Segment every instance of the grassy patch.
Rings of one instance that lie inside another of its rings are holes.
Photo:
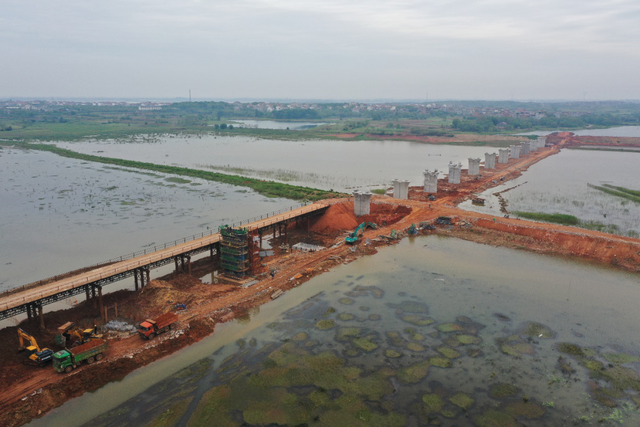
[[[551,214],[540,212],[534,212],[514,211],[513,213],[519,217],[533,220],[549,222],[561,224],[566,225],[578,225],[580,221],[577,217],[571,215],[555,213]]]
[[[623,187],[606,184],[599,186],[591,184],[587,184],[589,187],[614,196],[624,198],[632,201],[636,203],[640,203],[640,191],[630,189]]]

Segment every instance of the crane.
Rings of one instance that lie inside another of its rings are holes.
[[[27,333],[22,329],[18,327],[18,333],[20,345],[18,351],[26,350],[28,353],[28,360],[38,365],[42,366],[51,361],[54,351],[48,348],[40,348],[35,338]],[[30,345],[25,346],[25,341]]]

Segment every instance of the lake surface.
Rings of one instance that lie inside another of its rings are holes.
[[[432,421],[445,425],[515,425],[516,420],[527,426],[638,424],[637,397],[640,354],[637,327],[640,317],[636,305],[640,287],[639,276],[572,259],[558,258],[433,236],[408,239],[317,277],[236,321],[219,326],[213,336],[133,373],[122,380],[71,401],[29,425],[102,426],[139,425],[301,425],[425,425]]]
[[[577,135],[588,136],[606,136],[629,137],[640,137],[640,126],[622,126],[618,127],[614,127],[605,129],[588,129],[574,130],[570,131]],[[534,135],[545,136],[555,132],[563,132],[559,130],[557,131],[536,131],[518,134],[519,135]]]
[[[448,173],[448,162],[453,161],[467,167],[469,157],[484,159],[484,152],[498,152],[494,147],[468,147],[426,144],[417,142],[397,141],[288,140],[268,140],[249,137],[193,136],[159,137],[145,140],[137,139],[56,143],[60,146],[83,153],[141,161],[217,171],[330,190],[351,192],[355,188],[387,188],[394,179],[410,180],[411,185],[422,185],[424,169],[436,169]]]
[[[519,178],[484,192],[479,196],[486,199],[484,207],[473,206],[469,200],[459,206],[465,209],[473,210],[501,216],[499,200],[493,193],[511,189],[501,194],[508,202],[507,211],[517,211],[555,213],[574,215],[581,220],[601,223],[606,231],[636,237],[640,236],[640,204],[601,192],[587,185],[592,184],[600,186],[607,184],[640,190],[640,153],[598,152],[579,150],[562,150],[561,152],[533,165]]]
[[[313,122],[291,121],[255,120],[234,120],[232,121],[240,123],[240,127],[264,129],[275,129],[282,130],[286,129],[295,130],[304,130],[327,124],[322,122]]]
[[[32,282],[185,237],[217,229],[220,224],[231,223],[294,205],[291,200],[266,198],[249,189],[197,179],[184,179],[157,173],[152,173],[64,158],[54,154],[5,148],[0,151],[0,181],[1,185],[0,224],[2,271],[0,278],[0,291]]]

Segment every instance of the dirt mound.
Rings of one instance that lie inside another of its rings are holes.
[[[344,203],[338,203],[334,204],[328,208],[324,215],[315,222],[310,229],[312,232],[323,235],[329,235],[348,230],[354,230],[360,223],[356,217],[354,211],[354,206],[353,202],[346,202]]]

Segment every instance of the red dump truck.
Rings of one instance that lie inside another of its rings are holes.
[[[108,342],[102,339],[96,339],[71,349],[67,349],[56,352],[53,356],[53,368],[58,372],[70,372],[78,366],[84,361],[90,364],[103,358],[103,353],[108,349]]]
[[[155,319],[147,319],[139,325],[138,331],[141,337],[145,339],[153,339],[157,335],[165,332],[172,328],[173,324],[178,321],[178,316],[172,312],[168,312],[160,316]]]

